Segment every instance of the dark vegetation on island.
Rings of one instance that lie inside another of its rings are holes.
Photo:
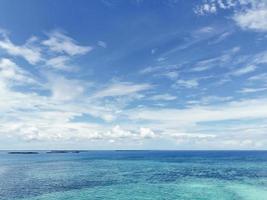
[[[39,152],[35,152],[23,151],[24,152],[20,151],[14,151],[12,152],[8,152],[8,154],[39,154]]]
[[[45,153],[79,153],[84,151],[76,150],[52,150]]]
[[[50,150],[52,151],[47,151],[43,153],[52,154],[59,154],[72,153],[76,153],[87,152],[83,150]],[[33,151],[11,151],[6,153],[11,154],[39,154],[43,152]]]

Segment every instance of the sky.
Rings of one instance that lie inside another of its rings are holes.
[[[0,0],[0,149],[93,149],[97,150],[112,149],[147,149],[188,150],[267,149],[267,0],[89,0]]]

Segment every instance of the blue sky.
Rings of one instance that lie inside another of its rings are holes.
[[[267,4],[266,0],[127,0],[78,1],[70,0],[61,1],[43,0],[1,0],[0,8],[0,149],[267,149]]]

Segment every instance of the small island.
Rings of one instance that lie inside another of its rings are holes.
[[[27,151],[11,151],[13,152],[8,152],[8,154],[39,154],[39,152]]]
[[[60,154],[69,153],[79,153],[82,151],[76,150],[52,150],[45,153],[51,153],[49,154],[54,153]]]

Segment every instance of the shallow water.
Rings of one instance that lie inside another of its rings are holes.
[[[7,154],[7,152],[0,152],[0,200],[14,200],[16,199],[27,200],[95,200],[99,199],[118,200],[125,200],[129,199],[136,200],[174,200],[172,199],[190,200],[267,200],[267,151],[89,151],[89,152],[58,154],[47,154],[43,151],[38,154],[25,155]]]

